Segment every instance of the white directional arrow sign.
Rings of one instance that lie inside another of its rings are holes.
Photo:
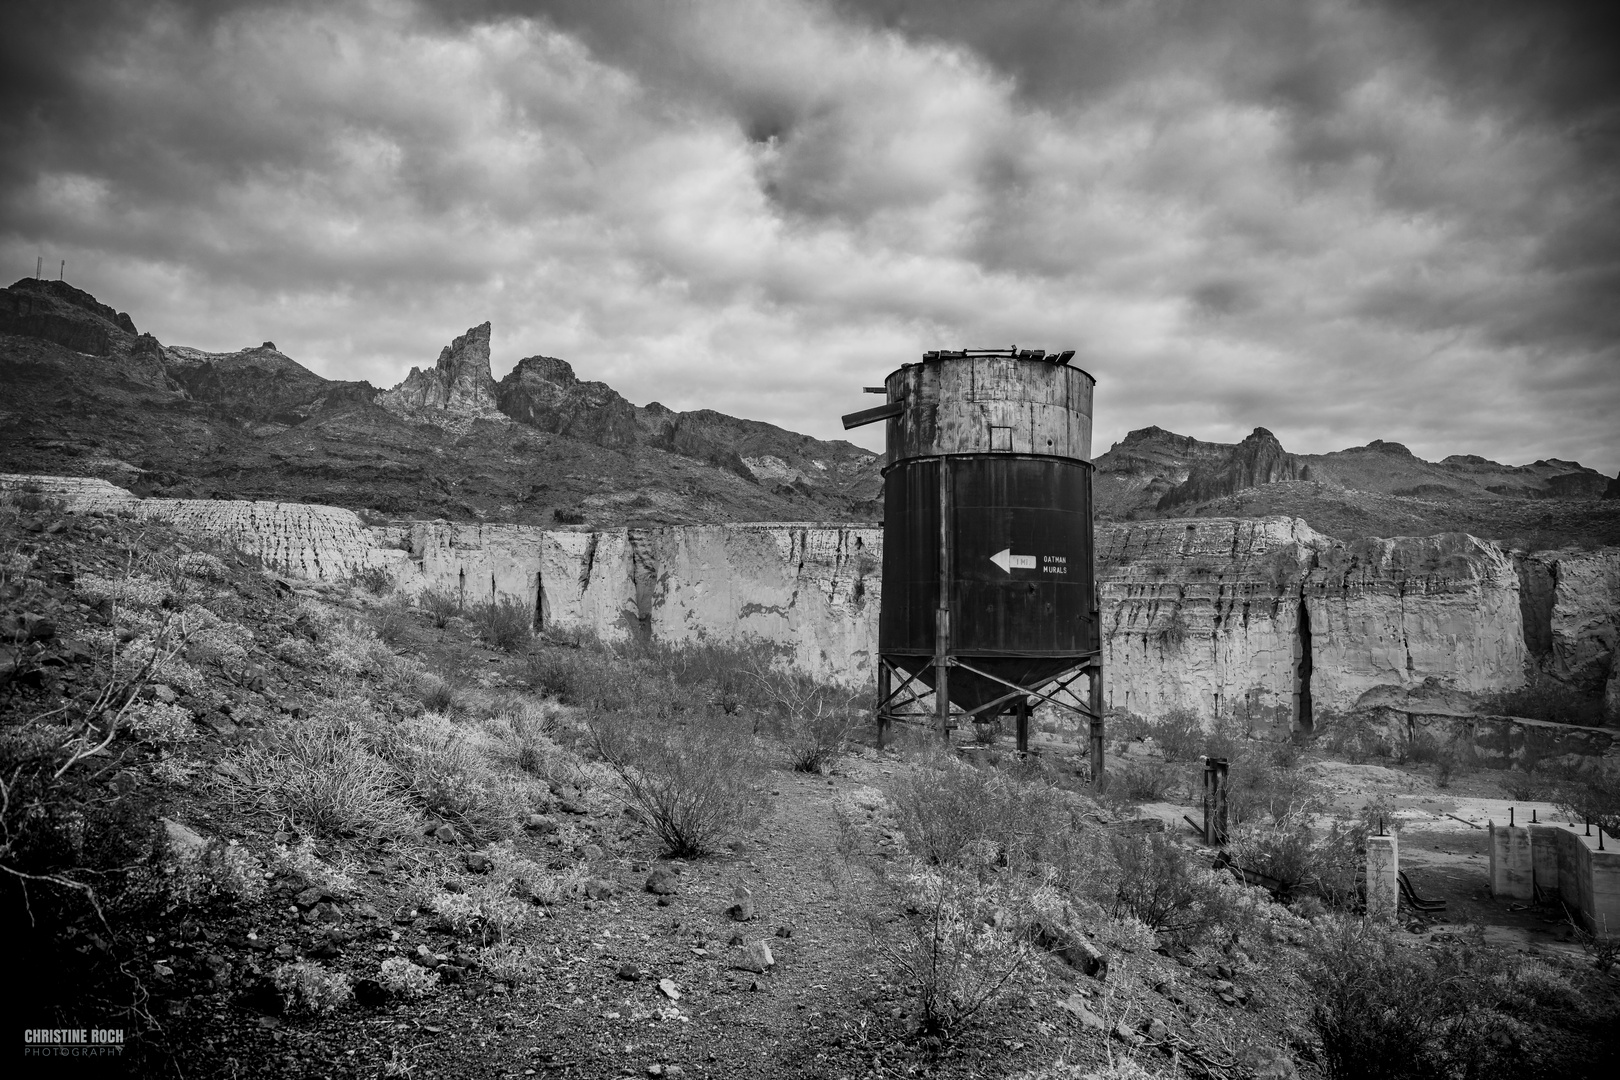
[[[1032,555],[1020,555],[1012,554],[1010,548],[1001,551],[991,556],[990,561],[1004,571],[1009,573],[1014,569],[1036,569],[1036,557]]]

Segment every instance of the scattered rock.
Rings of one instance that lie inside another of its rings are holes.
[[[658,984],[658,989],[664,996],[673,1001],[680,999],[681,995],[673,980],[667,977],[660,980]]]
[[[1082,937],[1058,927],[1037,924],[1034,928],[1034,938],[1037,946],[1058,957],[1071,967],[1099,980],[1105,979],[1108,971],[1108,961],[1105,954],[1089,941]]]
[[[1157,1018],[1153,1018],[1149,1022],[1143,1032],[1148,1039],[1155,1042],[1162,1042],[1169,1036],[1169,1029],[1163,1021]]]
[[[629,963],[624,963],[616,970],[616,977],[622,980],[630,982],[639,982],[642,974],[636,965]]]
[[[1144,1041],[1143,1036],[1122,1021],[1116,1024],[1112,1030],[1112,1035],[1128,1045],[1133,1046],[1140,1046]]]
[[[326,923],[330,924],[340,922],[343,916],[340,910],[334,904],[325,901],[316,904],[306,912],[306,921]]]
[[[464,857],[464,863],[468,871],[475,874],[487,874],[493,869],[494,863],[490,857],[480,852],[468,852]]]
[[[617,883],[605,878],[593,878],[586,881],[584,891],[587,898],[593,900],[604,900],[612,898],[619,890]]]
[[[201,857],[208,850],[210,843],[206,838],[182,823],[164,817],[161,822],[165,832],[165,838],[170,855],[178,860]]]
[[[748,944],[742,956],[734,963],[736,968],[758,974],[765,974],[774,966],[775,960],[767,944],[762,939]]]
[[[777,938],[790,939],[793,935],[793,929],[788,926],[781,926],[776,929],[775,934]]]
[[[1107,1030],[1107,1024],[1103,1019],[1091,1011],[1084,1000],[1078,995],[1073,995],[1060,1002],[1059,1007],[1077,1017],[1084,1028],[1099,1031]]]
[[[388,993],[378,980],[367,978],[357,979],[353,984],[353,989],[356,1002],[362,1006],[375,1008],[388,1004]]]
[[[460,836],[453,826],[446,823],[440,825],[432,830],[431,835],[443,843],[456,844],[460,842]]]
[[[645,882],[645,890],[650,893],[661,896],[669,896],[678,893],[678,884],[676,876],[668,867],[660,866],[653,869]]]
[[[534,813],[529,815],[525,823],[525,828],[529,831],[542,835],[556,834],[559,828],[558,824],[552,819],[540,813]]]
[[[309,909],[326,897],[326,892],[319,887],[311,886],[298,893],[294,898],[294,902],[302,909]]]
[[[172,704],[178,700],[178,693],[166,684],[152,684],[150,688],[153,696],[157,701],[166,704]]]
[[[736,921],[743,922],[751,921],[755,917],[756,911],[751,890],[739,884],[735,889],[733,897],[734,903],[728,910],[730,917]]]
[[[574,800],[566,798],[560,798],[556,804],[557,809],[565,813],[573,815],[585,815],[589,812],[587,807],[580,803]]]
[[[733,933],[728,941],[728,945],[733,946],[740,946],[745,944],[744,936],[740,933]]]
[[[1245,1052],[1242,1059],[1249,1071],[1249,1075],[1257,1080],[1296,1080],[1299,1074],[1295,1063],[1290,1054],[1280,1048],[1270,1047],[1255,1047]]]

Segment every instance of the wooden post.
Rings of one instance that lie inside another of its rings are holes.
[[[1225,758],[1205,757],[1203,792],[1204,820],[1204,842],[1211,846],[1222,846],[1226,843],[1228,810],[1227,795],[1227,780],[1228,762]]]
[[[1093,660],[1088,672],[1088,708],[1091,714],[1089,721],[1089,751],[1093,784],[1101,784],[1105,770],[1105,732],[1102,717],[1102,671],[1100,656]]]
[[[876,711],[877,745],[880,750],[885,747],[888,723],[889,697],[892,691],[892,673],[887,663],[880,656],[877,674],[877,685],[878,703]]]
[[[1029,740],[1031,712],[1028,697],[1019,697],[1016,707],[1016,748],[1021,753],[1027,753],[1029,749]]]
[[[939,549],[939,604],[936,616],[935,678],[936,716],[940,737],[948,742],[950,738],[950,707],[948,670],[951,641],[950,615],[951,611],[951,596],[953,509],[948,457],[940,456],[938,467]]]

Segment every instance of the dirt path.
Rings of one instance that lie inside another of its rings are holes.
[[[680,885],[666,907],[643,888],[654,850],[648,836],[614,871],[624,891],[609,902],[562,907],[535,938],[559,959],[549,980],[503,999],[494,996],[448,1008],[441,1024],[413,1024],[409,1057],[433,1075],[585,1077],[647,1076],[651,1066],[676,1066],[665,1075],[739,1077],[834,1076],[871,1066],[862,1035],[877,1035],[872,999],[882,996],[883,967],[872,947],[865,917],[885,888],[870,869],[845,861],[838,852],[837,796],[863,785],[878,770],[874,763],[856,760],[835,779],[783,772],[771,774],[772,813],[737,854],[674,864]],[[766,941],[776,964],[767,975],[737,969],[745,950],[731,941]],[[756,916],[743,923],[726,914],[740,886],[750,891]],[[680,997],[670,1001],[659,985],[670,979]],[[636,982],[620,976],[626,968],[636,969]]]

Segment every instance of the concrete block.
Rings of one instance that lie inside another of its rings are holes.
[[[1491,822],[1489,828],[1491,892],[1494,897],[1528,901],[1533,899],[1534,875],[1531,837],[1527,828],[1520,826],[1499,826]]]
[[[1366,868],[1366,890],[1368,915],[1373,917],[1394,918],[1398,912],[1399,898],[1399,871],[1398,840],[1394,834],[1383,836],[1368,836],[1367,841]]]

